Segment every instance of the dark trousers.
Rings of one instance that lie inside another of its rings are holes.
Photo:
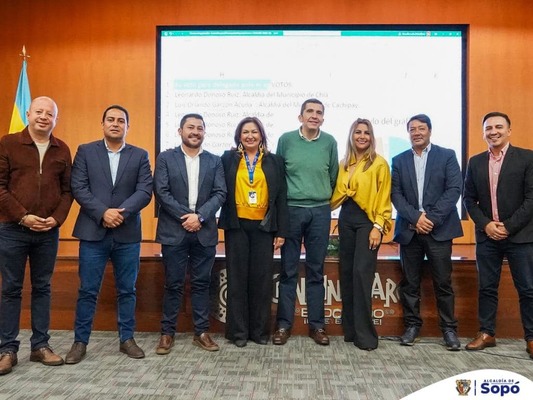
[[[196,233],[188,232],[182,242],[178,245],[162,245],[162,253],[165,272],[165,282],[163,302],[163,313],[161,323],[161,333],[167,335],[174,336],[176,330],[177,318],[183,297],[187,268],[189,269],[191,292],[191,301],[193,313],[194,333],[198,336],[209,330],[209,316],[211,271],[214,263],[216,252],[216,246],[203,246],[198,240]]]
[[[18,352],[20,343],[17,339],[19,332],[23,283],[27,260],[29,259],[31,286],[31,321],[32,335],[30,339],[31,351],[48,346],[49,336],[51,294],[50,281],[54,270],[58,247],[59,229],[54,228],[46,232],[34,232],[15,223],[0,223],[0,271],[2,278],[2,291],[0,305],[0,352],[9,351]]]
[[[522,323],[526,340],[533,340],[533,243],[513,243],[508,240],[496,241],[490,239],[476,244],[476,256],[478,272],[479,291],[478,304],[478,313],[481,331],[495,336],[496,324],[496,318],[498,303],[498,288],[500,280],[503,258],[507,257],[513,281],[518,293]]]
[[[268,340],[270,333],[271,307],[272,303],[273,255],[273,244],[274,234],[259,230],[260,220],[239,219],[240,229],[225,230],[225,239],[227,278],[228,289],[227,294],[227,305],[226,338],[233,341],[250,339],[258,342]]]
[[[91,332],[99,294],[108,260],[112,261],[117,297],[117,324],[120,341],[123,342],[134,337],[136,321],[135,317],[136,299],[136,284],[140,263],[140,243],[118,243],[113,238],[113,232],[110,228],[102,241],[89,241],[81,240],[79,247],[79,270],[80,286],[78,293],[74,331],[75,335],[74,341],[88,344]]]
[[[330,230],[331,212],[329,205],[315,207],[289,207],[289,233],[281,252],[281,269],[279,287],[279,299],[277,313],[277,328],[291,329],[294,319],[295,305],[302,240],[305,248],[305,286],[308,315],[309,329],[322,329],[324,325],[324,262],[326,256]]]
[[[425,255],[429,261],[428,266],[431,272],[439,317],[439,328],[444,332],[451,330],[456,331],[457,327],[457,321],[454,314],[454,293],[451,282],[452,266],[451,256],[452,248],[452,241],[437,241],[430,235],[415,234],[409,244],[400,246],[400,258],[403,274],[403,278],[400,283],[400,297],[403,308],[405,326],[422,326],[422,320],[420,314],[420,288]]]
[[[339,255],[339,270],[342,301],[342,324],[345,341],[353,342],[357,346],[365,349],[378,347],[378,336],[372,318],[372,287],[376,271],[378,250],[369,250],[369,234],[373,227],[373,223],[368,218],[366,213],[351,199],[343,203],[338,222],[340,240]]]

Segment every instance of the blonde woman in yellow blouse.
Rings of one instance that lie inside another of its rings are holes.
[[[341,295],[343,304],[342,323],[345,340],[364,350],[372,350],[378,347],[378,336],[372,320],[372,302],[371,291],[377,264],[377,254],[383,235],[387,233],[391,226],[391,179],[389,166],[386,160],[375,152],[375,138],[371,122],[366,119],[357,119],[350,128],[345,158],[341,161],[336,185],[331,201],[332,210],[342,206],[338,222],[340,244],[339,253]]]

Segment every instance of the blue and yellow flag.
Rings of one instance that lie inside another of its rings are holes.
[[[31,96],[26,68],[28,63],[24,59],[19,79],[13,111],[9,131],[11,133],[22,131],[28,123],[26,115],[26,112],[29,108],[31,101]]]

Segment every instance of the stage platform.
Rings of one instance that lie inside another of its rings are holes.
[[[402,313],[397,290],[401,275],[398,246],[394,243],[382,244],[373,290],[374,323],[380,336],[399,336],[403,331]],[[141,266],[137,287],[137,331],[159,332],[164,276],[159,243],[143,242],[141,248]],[[74,240],[61,240],[55,273],[52,282],[52,312],[51,329],[72,330],[73,325],[78,285],[78,242]],[[456,314],[459,321],[458,334],[463,337],[473,337],[478,329],[477,316],[477,276],[474,245],[456,244],[453,249],[453,284],[456,295]],[[504,265],[499,293],[499,307],[497,321],[497,337],[521,338],[523,334],[520,320],[518,299],[508,267]],[[327,257],[325,264],[325,282],[326,290],[325,303],[327,330],[330,335],[342,335],[340,286],[338,279],[338,263],[336,257]],[[226,291],[224,245],[219,243],[213,275],[211,331],[224,332]],[[116,299],[112,269],[109,263],[105,276],[94,322],[94,330],[116,330]],[[423,280],[421,309],[424,323],[421,336],[441,336],[430,275],[426,273]],[[305,282],[302,265],[298,287],[293,334],[307,335],[305,293]],[[189,288],[187,287],[178,322],[178,332],[191,332],[193,327]],[[30,292],[29,277],[27,274],[24,289],[21,328],[30,328]],[[272,308],[273,322],[276,308],[279,256],[275,256],[274,288]]]

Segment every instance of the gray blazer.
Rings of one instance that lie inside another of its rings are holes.
[[[102,226],[102,218],[105,211],[109,208],[126,208],[123,214],[125,222],[113,230],[113,237],[117,242],[126,243],[140,242],[142,237],[140,211],[149,204],[152,196],[152,175],[147,151],[143,149],[127,144],[121,152],[115,185],[112,181],[108,152],[103,139],[91,143],[80,145],[77,151],[72,168],[71,183],[72,194],[81,207],[74,228],[73,235],[81,240],[98,241],[103,239],[108,229]]]
[[[204,218],[203,226],[197,233],[199,242],[204,246],[215,246],[218,242],[218,234],[215,215],[226,199],[226,186],[221,158],[205,150],[200,155],[200,163],[198,197],[195,211],[190,209],[188,196],[189,186],[184,154],[180,146],[176,148],[164,151],[157,156],[154,178],[154,191],[156,199],[159,204],[156,237],[157,242],[166,245],[179,245],[184,238],[187,232],[182,226],[180,218],[185,214],[197,212]]]

